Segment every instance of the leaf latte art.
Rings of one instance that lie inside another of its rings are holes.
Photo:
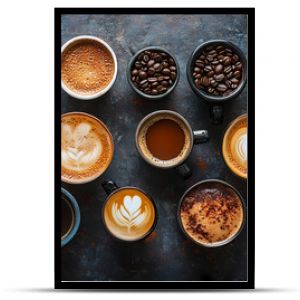
[[[121,189],[110,196],[105,205],[104,212],[104,219],[107,229],[116,237],[123,240],[137,240],[145,236],[151,229],[154,223],[155,217],[155,210],[152,202],[144,193],[137,189],[131,187]]]
[[[117,224],[121,225],[119,226],[124,226],[128,228],[129,232],[131,228],[133,226],[141,226],[148,216],[148,209],[146,206],[143,212],[141,206],[142,202],[140,197],[139,196],[135,196],[132,198],[128,195],[124,197],[124,199],[123,204],[119,205],[115,203],[112,208],[112,215],[114,218]]]
[[[82,183],[90,181],[101,175],[107,168],[112,158],[113,152],[113,143],[111,135],[105,125],[99,120],[91,115],[84,113],[75,112],[63,115],[61,119],[61,166],[62,180],[69,183]]]

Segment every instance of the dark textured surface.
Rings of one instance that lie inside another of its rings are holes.
[[[239,190],[247,203],[247,186],[246,182],[232,174],[222,160],[220,143],[225,128],[232,119],[247,111],[247,85],[238,98],[224,106],[225,116],[223,126],[210,125],[207,105],[200,100],[192,91],[186,79],[185,68],[189,56],[198,44],[211,39],[223,39],[231,41],[239,46],[247,56],[247,16],[234,15],[168,15],[64,15],[62,19],[62,43],[77,35],[88,34],[97,36],[108,42],[115,51],[118,61],[118,74],[116,82],[111,91],[100,99],[89,101],[82,101],[71,98],[65,92],[61,92],[62,113],[73,111],[84,111],[94,115],[106,123],[113,135],[115,144],[114,160],[102,177],[84,185],[75,185],[63,184],[63,186],[75,196],[81,209],[81,226],[73,241],[62,249],[62,280],[117,281],[130,280],[235,281],[247,280],[247,225],[236,240],[225,246],[214,249],[207,249],[195,245],[183,235],[177,222],[177,203],[186,189],[198,181],[209,178],[217,178],[227,181]],[[158,109],[169,109],[179,112],[189,121],[193,129],[208,129],[211,137],[208,143],[195,146],[188,162],[193,171],[193,176],[184,181],[174,170],[159,170],[150,166],[140,158],[135,148],[134,134],[137,124],[147,114]],[[145,241],[133,244],[125,244],[112,239],[104,229],[101,218],[101,209],[106,196],[101,186],[101,181],[112,178],[119,186],[130,185],[142,188],[153,197],[157,204],[159,217],[156,229]],[[126,79],[126,66],[133,52],[150,45],[159,45],[169,50],[179,60],[181,77],[179,83],[173,93],[165,99],[154,101],[141,99],[130,87]]]

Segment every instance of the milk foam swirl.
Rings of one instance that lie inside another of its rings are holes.
[[[126,227],[129,232],[133,226],[138,227],[144,224],[148,221],[149,217],[148,207],[146,206],[142,210],[142,200],[139,196],[135,195],[133,197],[126,195],[123,199],[122,204],[114,203],[112,207],[112,216],[114,220],[119,226]]]
[[[247,161],[247,133],[243,134],[239,137],[237,142],[236,145],[236,152],[239,157],[242,161]]]
[[[75,128],[66,124],[62,124],[62,131],[63,143],[61,153],[62,165],[69,170],[80,171],[84,170],[95,163],[101,154],[103,149],[101,142],[91,130],[92,128],[90,124],[83,122],[76,126]]]

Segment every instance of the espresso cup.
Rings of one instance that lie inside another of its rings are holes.
[[[239,192],[231,185],[223,181],[215,179],[208,179],[197,183],[188,189],[183,195],[180,200],[178,208],[178,221],[183,233],[191,240],[198,245],[211,248],[226,245],[235,239],[242,230],[245,222],[246,214],[244,202]]]
[[[247,120],[247,114],[243,114],[232,121],[227,128],[223,137],[222,146],[222,155],[225,162],[229,169],[236,175],[244,179],[247,179],[247,127],[248,129]]]
[[[77,232],[80,224],[80,210],[77,202],[74,196],[64,188],[61,188],[61,209],[60,213],[61,217],[61,247],[65,246],[67,244],[73,239]]]
[[[160,110],[149,114],[142,119],[138,125],[136,131],[135,140],[137,149],[142,158],[148,163],[154,167],[163,169],[176,168],[181,175],[185,178],[188,178],[192,173],[185,161],[191,153],[194,144],[203,143],[208,141],[209,137],[207,130],[201,130],[193,131],[187,120],[182,116],[176,112],[168,110]]]
[[[106,229],[112,236],[118,240],[126,242],[133,242],[142,240],[148,236],[155,228],[157,221],[157,211],[155,203],[152,198],[139,188],[131,186],[118,187],[113,181],[107,181],[102,183],[103,188],[108,195],[102,209],[102,219]]]
[[[61,181],[72,184],[81,184],[89,182],[97,178],[103,174],[109,166],[113,158],[114,148],[113,138],[107,126],[100,120],[94,116],[83,112],[71,112],[61,115]]]
[[[64,44],[61,49],[61,88],[72,97],[82,100],[91,100],[102,96],[112,88],[117,76],[117,61],[116,56],[112,48],[103,40],[95,36],[81,35],[71,39]]]

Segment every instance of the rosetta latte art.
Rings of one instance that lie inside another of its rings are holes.
[[[240,158],[243,161],[247,161],[247,135],[246,133],[242,135],[241,135],[238,140],[236,146],[236,150],[237,154]]]
[[[101,154],[102,152],[102,145],[99,140],[91,130],[91,125],[87,123],[81,123],[76,127],[74,128],[66,124],[62,124],[62,133],[64,137],[64,142],[62,146],[61,154],[62,160],[62,165],[68,169],[76,171],[80,171],[84,170],[95,163]]]
[[[140,197],[136,195],[132,197],[127,195],[128,196],[125,196],[122,203],[121,204],[115,203],[112,207],[112,215],[116,223],[120,226],[128,227],[126,228],[129,232],[133,226],[137,226],[142,225],[147,218],[148,214],[148,212],[147,205],[143,210],[142,207],[142,201]]]

